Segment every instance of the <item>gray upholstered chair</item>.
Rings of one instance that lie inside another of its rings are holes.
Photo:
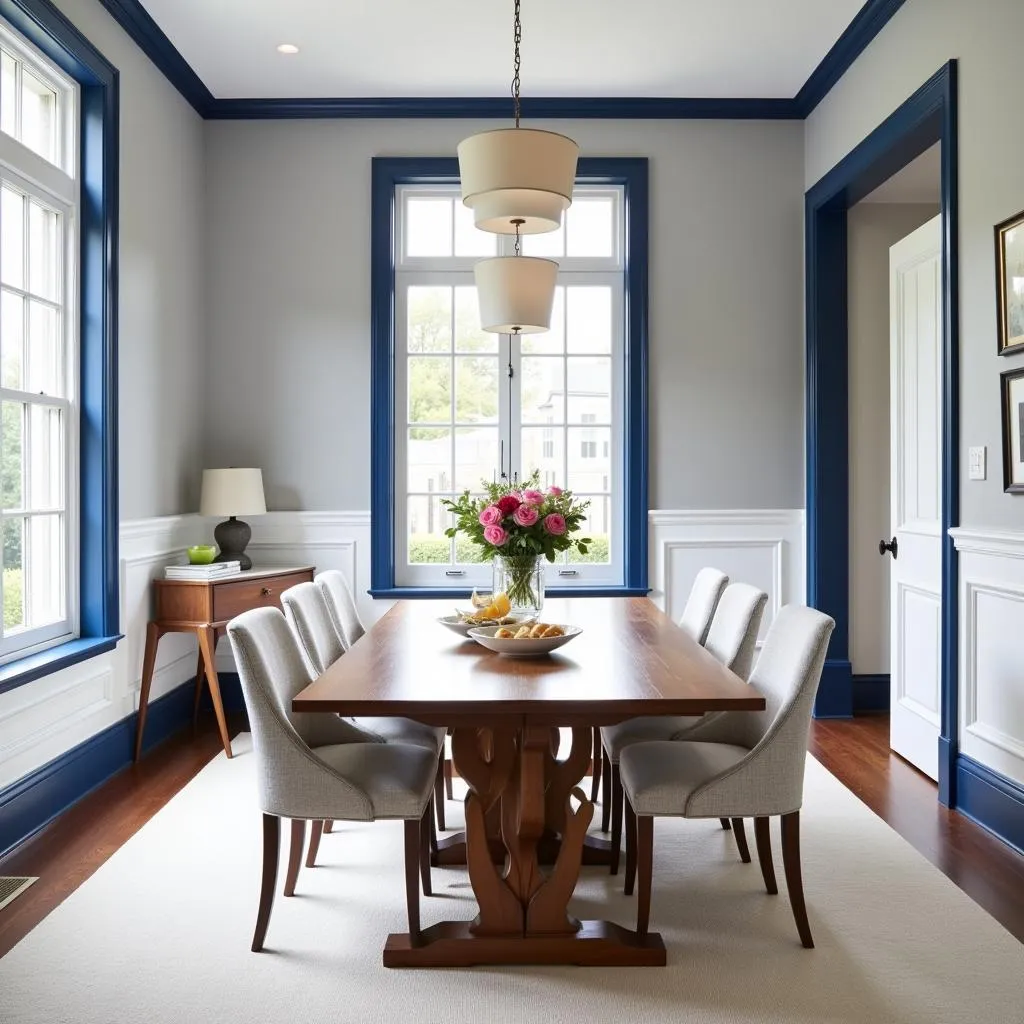
[[[314,581],[299,584],[283,592],[281,598],[285,616],[298,643],[308,669],[310,681],[322,674],[345,653],[346,645],[337,631],[324,589]],[[392,717],[362,717],[340,719],[351,734],[347,742],[402,742],[428,747],[438,753],[443,749],[446,730],[425,725],[406,718]],[[439,759],[436,787],[439,805],[443,804],[443,770]],[[444,828],[443,805],[437,814],[439,827]],[[326,822],[325,830],[330,832],[332,823]]]
[[[326,570],[316,575],[313,580],[321,589],[326,599],[334,625],[347,648],[356,643],[367,632],[360,618],[352,591],[343,573],[337,570]]]
[[[260,608],[242,614],[228,623],[228,633],[239,673],[255,749],[260,805],[263,815],[263,872],[257,920],[252,945],[253,952],[262,949],[270,918],[278,869],[281,818],[290,818],[292,840],[284,890],[285,896],[293,896],[300,863],[307,819],[319,824],[324,818],[370,822],[379,819],[402,819],[405,823],[405,877],[410,935],[419,933],[419,885],[430,896],[429,853],[430,805],[438,754],[435,748],[399,743],[351,742],[351,729],[334,714],[301,714],[291,711],[292,698],[309,683],[309,675],[295,639],[283,615],[275,608]]]
[[[749,676],[758,634],[767,600],[767,594],[756,587],[743,583],[732,583],[725,588],[718,602],[704,647],[744,681]],[[622,791],[618,768],[621,752],[627,745],[643,741],[680,739],[708,716],[651,716],[632,719],[601,730],[605,763],[610,766],[610,783],[605,787],[612,797],[605,802],[610,805],[612,835],[612,855],[611,874],[617,874],[623,812]],[[737,840],[742,860],[749,860],[740,818]],[[722,821],[723,827],[728,827],[728,819]]]
[[[764,712],[728,712],[713,716],[688,732],[684,741],[649,741],[624,748],[619,765],[626,798],[627,853],[625,891],[630,895],[639,870],[637,932],[645,936],[649,924],[653,855],[653,821],[655,816],[680,816],[690,818],[753,818],[760,864],[767,892],[777,894],[769,833],[769,817],[781,816],[783,863],[795,920],[803,946],[813,948],[803,895],[799,842],[799,812],[801,807],[810,718],[834,621],[819,611],[800,606],[785,606],[773,622],[750,682],[767,700]]]

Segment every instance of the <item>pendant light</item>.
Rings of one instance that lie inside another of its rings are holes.
[[[477,229],[498,234],[531,234],[558,230],[562,215],[571,203],[579,147],[572,139],[554,132],[520,127],[520,53],[521,33],[520,0],[514,0],[514,75],[512,85],[515,127],[484,132],[463,140],[457,148],[464,205],[473,210]]]
[[[552,260],[520,255],[520,235],[516,230],[515,255],[481,260],[474,265],[474,276],[479,303],[481,327],[484,332],[519,335],[546,332],[550,327],[558,269],[558,264]],[[521,224],[515,223],[514,230],[519,228]]]

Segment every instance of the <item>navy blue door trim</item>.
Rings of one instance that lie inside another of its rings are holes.
[[[396,185],[458,182],[458,160],[446,158],[374,158],[372,162],[371,208],[371,595],[385,597],[404,596],[394,583],[394,438],[395,415],[393,377],[394,357],[394,238]],[[629,425],[624,453],[625,535],[625,588],[631,591],[647,592],[648,546],[647,516],[648,476],[648,163],[646,158],[580,158],[576,178],[579,183],[623,185],[627,227],[625,285],[627,336],[624,422]]]
[[[941,143],[944,304],[943,335],[942,648],[942,716],[940,750],[940,799],[949,806],[955,804],[957,701],[957,554],[947,530],[959,524],[958,396],[959,376],[957,129],[957,64],[951,60],[806,194],[806,364],[808,601],[837,619],[815,712],[820,716],[851,715],[853,708],[853,682],[848,659],[849,577],[846,261],[846,210],[933,143]]]

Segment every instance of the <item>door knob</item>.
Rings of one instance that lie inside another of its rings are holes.
[[[886,542],[884,539],[880,541],[878,546],[879,554],[884,557],[887,551],[890,552],[895,560],[898,556],[898,542],[896,537],[894,536],[890,542]]]

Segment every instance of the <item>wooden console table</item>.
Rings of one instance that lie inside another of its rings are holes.
[[[195,633],[199,648],[193,718],[198,712],[204,674],[209,688],[225,753],[230,758],[232,754],[214,658],[217,641],[224,635],[228,621],[246,610],[266,606],[280,608],[280,594],[293,586],[313,579],[314,566],[254,569],[216,580],[202,581],[157,579],[153,581],[155,612],[154,618],[148,622],[135,741],[134,759],[139,761],[159,638],[168,633]]]

